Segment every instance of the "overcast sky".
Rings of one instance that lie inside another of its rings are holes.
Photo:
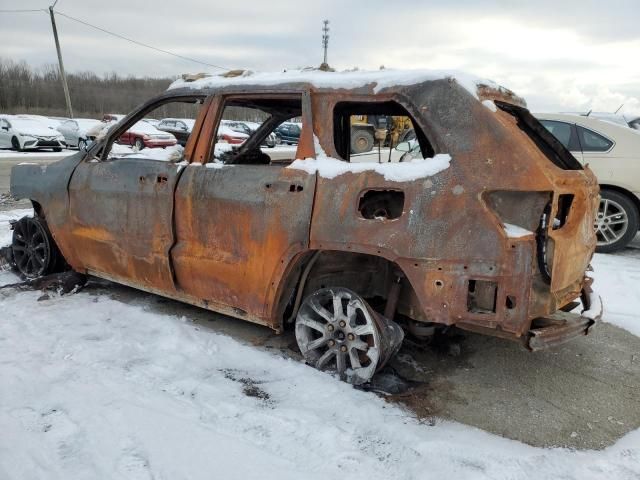
[[[329,63],[338,70],[355,67],[362,69],[395,68],[459,69],[495,80],[525,97],[533,111],[561,111],[578,110],[613,111],[624,103],[623,112],[640,114],[640,4],[638,0],[605,2],[592,0],[482,1],[370,0],[353,1],[251,0],[180,0],[147,2],[132,0],[59,0],[56,10],[104,28],[169,51],[226,67],[271,71],[320,64],[322,19],[330,19]],[[137,46],[59,16],[57,22],[67,71],[91,70],[101,74],[113,71],[142,76],[174,76],[182,73],[216,70]],[[57,61],[48,15],[38,12],[18,14],[0,13],[0,56],[39,66]],[[0,0],[0,9],[47,7],[43,0]]]

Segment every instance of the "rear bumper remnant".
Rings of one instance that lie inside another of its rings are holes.
[[[603,309],[600,297],[588,286],[582,292],[581,298],[584,309],[581,314],[566,312],[560,310],[552,314],[536,319],[533,323],[533,327],[529,331],[525,343],[526,348],[532,351],[536,351],[565,343],[580,335],[587,335],[595,324],[601,320]]]

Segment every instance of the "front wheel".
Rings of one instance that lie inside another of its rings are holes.
[[[17,269],[27,278],[36,278],[53,272],[58,265],[60,255],[54,242],[50,235],[46,226],[43,221],[36,217],[23,217],[13,225],[12,252],[13,256],[13,260]]]
[[[307,363],[320,370],[336,372],[342,379],[356,386],[370,381],[376,371],[383,367],[401,346],[404,334],[400,326],[376,313],[364,299],[354,292],[342,287],[322,288],[305,299],[296,316],[295,333],[298,346]]]
[[[137,138],[134,143],[134,147],[139,151],[143,149],[145,146],[143,140],[139,138]]]
[[[19,152],[23,150],[22,149],[20,145],[20,143],[17,137],[13,136],[11,141],[12,147],[15,150]]]
[[[81,151],[86,151],[87,149],[87,141],[84,139],[79,139],[78,142],[78,149]]]
[[[631,199],[625,195],[612,190],[602,189],[600,203],[595,223],[597,239],[597,244],[596,251],[600,253],[610,253],[622,249],[632,241],[638,231],[640,221],[638,211],[635,205]]]

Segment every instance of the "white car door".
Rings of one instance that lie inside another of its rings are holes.
[[[76,122],[72,120],[69,120],[64,122],[58,127],[58,131],[63,135],[67,144],[73,146],[77,146],[78,138],[78,126]]]

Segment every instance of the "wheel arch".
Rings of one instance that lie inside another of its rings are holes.
[[[629,190],[625,188],[615,185],[603,183],[600,183],[600,187],[601,191],[604,190],[611,190],[623,195],[627,197],[634,205],[639,215],[640,215],[640,199],[636,194]]]
[[[274,302],[272,313],[272,325],[279,325],[281,331],[294,320],[301,302],[309,295],[318,289],[330,286],[348,288],[364,298],[373,299],[384,304],[389,297],[391,286],[398,275],[403,278],[403,288],[414,290],[401,268],[397,263],[380,256],[349,251],[320,249],[318,250],[306,250],[292,259],[281,278]]]

